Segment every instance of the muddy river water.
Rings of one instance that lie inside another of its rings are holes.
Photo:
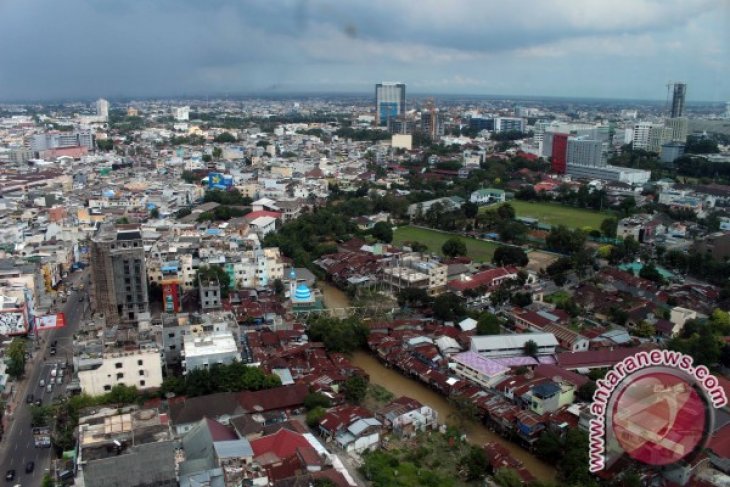
[[[450,423],[455,420],[455,409],[444,397],[417,381],[407,377],[394,370],[384,366],[379,360],[369,353],[362,351],[356,351],[352,357],[352,363],[366,371],[370,377],[370,381],[385,388],[397,396],[405,395],[431,407],[438,412],[440,422]],[[553,467],[540,460],[526,450],[515,444],[504,439],[481,424],[471,423],[466,426],[467,440],[474,444],[480,446],[488,442],[498,442],[507,448],[515,458],[519,459],[534,476],[541,480],[551,480],[555,478],[556,472]],[[327,283],[320,282],[316,285],[322,290],[326,307],[341,308],[349,306],[349,299],[345,293]]]

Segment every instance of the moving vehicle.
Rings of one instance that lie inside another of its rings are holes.
[[[9,469],[11,470],[8,470],[5,477],[7,481],[11,481],[15,478],[16,472],[14,469]]]
[[[39,383],[40,388],[45,387],[45,380],[43,379],[41,379]]]

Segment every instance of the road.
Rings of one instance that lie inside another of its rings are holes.
[[[37,486],[41,484],[43,475],[48,471],[52,452],[52,448],[35,448],[32,435],[30,405],[26,403],[26,398],[30,393],[36,398],[41,398],[44,405],[51,404],[55,397],[64,394],[65,388],[72,376],[73,336],[78,328],[79,321],[89,305],[86,291],[71,292],[62,308],[66,318],[66,324],[64,328],[42,332],[38,350],[34,348],[32,357],[26,367],[26,377],[18,386],[12,400],[14,407],[11,420],[0,444],[0,473],[4,477],[7,471],[13,469],[17,472],[14,482],[5,482],[9,485]],[[65,370],[62,384],[54,384],[51,393],[47,392],[46,387],[40,387],[41,378],[48,384],[54,363],[66,362],[70,364]],[[66,281],[67,287],[82,282],[86,283],[88,271],[72,273]],[[57,340],[57,355],[49,356],[49,344]],[[33,473],[25,473],[25,466],[30,460],[36,464]]]

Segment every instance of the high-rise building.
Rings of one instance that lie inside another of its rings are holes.
[[[173,107],[173,115],[176,121],[188,121],[189,117],[190,107],[188,106],[181,107]]]
[[[108,120],[109,112],[109,102],[105,99],[101,98],[96,101],[96,114],[105,120]]]
[[[578,165],[595,167],[599,167],[606,164],[603,158],[603,144],[601,140],[592,139],[585,136],[569,138],[567,142],[566,161],[568,165]]]
[[[551,167],[552,171],[558,174],[565,174],[567,165],[567,151],[569,134],[559,133],[546,133],[545,137],[550,139],[551,151]]]
[[[384,126],[388,124],[388,119],[397,117],[401,115],[405,114],[405,95],[406,85],[403,83],[389,82],[377,83],[375,89],[376,115],[379,125]]]
[[[423,133],[428,135],[431,139],[435,141],[440,137],[444,135],[444,127],[439,112],[432,110],[421,113],[421,129]]]
[[[677,118],[683,116],[685,102],[686,90],[686,84],[682,83],[675,83],[670,85],[672,88],[672,95],[671,118]]]
[[[140,314],[149,312],[149,304],[144,250],[140,228],[136,225],[104,225],[92,240],[91,251],[92,278],[94,287],[96,307],[104,316],[107,324],[127,324],[136,323]]]
[[[71,133],[67,132],[63,132],[39,134],[34,135],[31,141],[31,148],[34,152],[38,152],[53,149],[82,146],[93,151],[95,144],[95,136],[92,132],[88,131],[78,131]]]
[[[685,144],[687,138],[688,132],[688,119],[685,117],[678,117],[676,118],[670,118],[665,121],[665,126],[671,130],[671,141],[678,141]]]
[[[494,121],[494,128],[495,132],[506,132],[511,131],[524,132],[524,119],[520,118],[508,117],[497,117]]]

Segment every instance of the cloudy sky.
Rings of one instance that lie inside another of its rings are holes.
[[[372,92],[373,83],[388,79],[406,82],[410,93],[437,93],[664,99],[668,80],[688,82],[688,100],[730,101],[730,0],[350,0],[261,0],[0,0],[0,100],[157,96],[300,92]]]

